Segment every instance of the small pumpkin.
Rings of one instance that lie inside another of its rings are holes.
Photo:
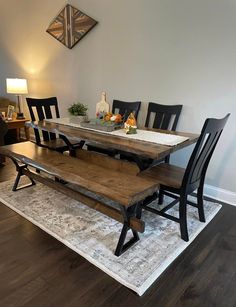
[[[122,122],[122,115],[121,114],[117,114],[116,117],[115,122],[118,123]]]

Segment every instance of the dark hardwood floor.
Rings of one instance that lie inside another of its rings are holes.
[[[236,207],[225,204],[220,212],[189,247],[168,268],[145,294],[141,297],[124,287],[107,275],[71,250],[5,206],[0,204],[0,307],[34,306],[47,307],[47,306],[110,307],[114,306],[131,307],[143,306],[147,307],[184,306],[219,306],[224,307],[236,306]],[[15,173],[13,165],[8,160],[5,167],[0,167],[0,182],[10,179]]]

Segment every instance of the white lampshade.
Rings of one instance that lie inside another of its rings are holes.
[[[7,93],[19,95],[23,94],[27,94],[28,92],[27,84],[27,80],[26,79],[8,78],[6,79]]]

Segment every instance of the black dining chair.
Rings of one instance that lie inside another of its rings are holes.
[[[4,137],[6,134],[8,130],[7,124],[6,123],[2,118],[0,115],[0,146],[3,146],[4,144]],[[5,157],[0,155],[0,164],[5,162]]]
[[[61,135],[57,136],[55,133],[51,133],[42,130],[42,138],[38,129],[34,129],[36,144],[43,147],[58,151],[62,153],[69,150],[70,154],[73,155],[75,154],[75,148],[82,148],[84,141],[77,141],[71,140]],[[56,118],[60,118],[58,103],[56,97],[51,97],[49,98],[44,98],[40,99],[36,98],[26,98],[27,103],[32,121],[36,121],[38,116],[38,120],[41,121],[45,119],[53,119],[53,114],[52,112],[53,108]]]
[[[152,128],[173,131],[175,131],[177,126],[178,122],[182,109],[183,105],[164,105],[156,103],[150,102],[148,106],[148,109],[145,124],[145,128]],[[154,160],[146,158],[140,158],[134,154],[130,155],[132,154],[121,153],[120,156],[121,159],[125,159],[129,161],[134,161],[138,164],[140,169],[143,170],[147,168],[154,163],[156,164],[162,162],[163,160],[154,161]],[[165,157],[164,161],[168,164],[170,157],[169,155]]]
[[[4,145],[4,137],[6,134],[8,130],[7,123],[3,120],[1,116],[0,117],[0,146]]]
[[[180,114],[183,106],[181,105],[164,105],[156,103],[150,102],[148,106],[147,116],[146,118],[145,127],[174,131],[175,131],[177,126]],[[154,119],[152,125],[151,124],[151,118],[153,113],[154,115]]]
[[[113,100],[112,111],[113,114],[120,114],[123,116],[123,120],[126,121],[131,112],[133,112],[136,119],[138,118],[138,116],[141,104],[141,101],[132,102],[128,102],[117,100]],[[104,146],[91,143],[87,143],[89,144],[86,144],[89,151],[93,151],[105,154],[113,157],[119,152],[116,150],[111,148],[107,148]]]
[[[122,115],[124,120],[125,122],[132,111],[133,112],[136,119],[138,118],[139,110],[140,112],[141,101],[132,102],[128,102],[117,100],[113,100],[112,111],[113,114],[117,114],[118,113]]]
[[[148,108],[147,116],[146,118],[145,127],[150,128],[152,114],[154,114],[154,120],[152,125],[151,128],[166,130],[172,131],[176,131],[176,129],[182,109],[183,105],[164,105],[156,103],[150,102]],[[168,156],[165,157],[165,162],[168,163],[170,158],[169,154]],[[151,162],[150,160],[149,163]]]
[[[181,238],[187,242],[189,239],[187,225],[187,204],[194,206],[198,209],[199,219],[201,222],[205,222],[203,195],[204,182],[208,166],[211,158],[221,134],[230,114],[227,114],[224,118],[220,119],[208,118],[205,122],[201,132],[201,134],[197,142],[187,165],[186,169],[181,168],[167,163],[162,163],[142,172],[139,176],[155,179],[160,185],[159,194],[159,204],[163,203],[164,194],[174,199],[174,201],[159,211],[156,208],[150,207],[148,202],[144,202],[143,208],[147,210],[163,217],[179,223],[180,225]],[[179,217],[175,217],[165,212],[176,204],[179,203]],[[197,204],[188,200],[188,195],[195,191],[197,188]]]

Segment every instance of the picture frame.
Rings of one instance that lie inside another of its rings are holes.
[[[13,115],[15,108],[14,106],[10,105],[8,105],[7,114],[7,118],[6,116],[7,120],[12,120],[13,119]]]
[[[0,114],[1,117],[4,121],[6,118],[6,112],[2,111]]]

